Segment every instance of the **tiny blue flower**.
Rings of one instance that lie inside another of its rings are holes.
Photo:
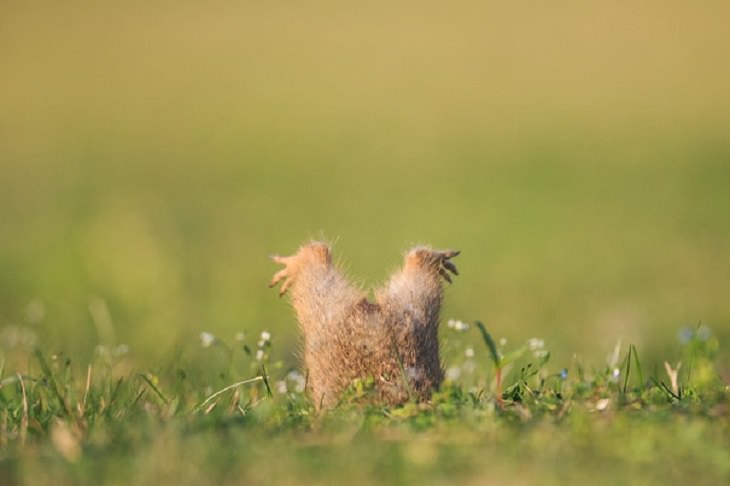
[[[695,335],[694,329],[688,326],[681,329],[678,334],[678,338],[681,344],[686,344],[694,338],[694,333]]]

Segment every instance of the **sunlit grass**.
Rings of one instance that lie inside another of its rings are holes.
[[[462,357],[449,356],[463,378],[451,377],[429,402],[389,408],[372,403],[371,380],[356,381],[334,410],[317,414],[300,387],[302,377],[250,352],[245,340],[228,343],[205,333],[200,341],[208,356],[183,368],[176,362],[157,370],[133,369],[125,356],[99,353],[97,359],[84,368],[63,355],[46,356],[40,348],[33,351],[28,372],[21,374],[0,366],[0,472],[11,483],[119,483],[155,480],[190,484],[257,482],[266,477],[285,482],[346,480],[357,484],[379,481],[396,484],[407,478],[430,482],[515,480],[553,483],[590,477],[593,467],[611,467],[614,473],[595,482],[610,484],[620,477],[634,481],[685,480],[702,483],[722,482],[730,478],[728,403],[730,392],[713,367],[719,342],[705,325],[681,330],[682,354],[656,370],[643,370],[636,347],[617,345],[606,361],[553,366],[543,340],[534,337],[514,348],[494,341],[479,322],[486,346],[459,350]],[[270,333],[264,332],[255,346],[274,352]],[[219,351],[231,361],[221,369],[211,358]],[[470,331],[466,323],[449,329],[455,337]]]

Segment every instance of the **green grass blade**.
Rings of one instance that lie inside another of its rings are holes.
[[[117,381],[115,386],[113,390],[111,390],[109,400],[107,407],[109,409],[116,399],[123,381],[123,377],[120,377]]]
[[[499,353],[495,342],[481,321],[475,321],[475,325],[478,327],[485,342],[489,350],[495,365],[497,368],[501,367],[501,358]]]
[[[59,385],[53,374],[51,369],[40,350],[36,350],[35,355],[40,364],[43,373],[50,386],[51,390],[59,402],[64,413],[71,421],[75,422],[76,418],[71,410],[63,393],[62,393]]]
[[[636,367],[637,372],[639,376],[640,385],[640,389],[643,390],[644,388],[644,380],[641,366],[636,348],[634,345],[630,345],[630,351],[632,351]]]
[[[627,356],[626,370],[625,375],[623,389],[622,394],[625,395],[629,379],[631,368],[632,346],[634,345],[629,345],[629,348]]]
[[[150,387],[166,404],[169,403],[169,400],[149,378],[144,374],[139,375]]]
[[[273,398],[273,394],[270,385],[268,376],[265,365],[263,363],[262,365],[262,369],[261,378],[262,378],[267,391],[267,394],[269,398]]]
[[[657,380],[654,376],[650,377],[651,381],[663,392],[668,396],[668,397],[673,398],[679,401],[682,398],[677,395],[662,381]]]

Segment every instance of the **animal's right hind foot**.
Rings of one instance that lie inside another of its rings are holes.
[[[436,270],[440,276],[444,278],[447,282],[452,283],[451,276],[449,272],[454,275],[458,275],[458,271],[451,259],[459,255],[461,251],[455,250],[436,250],[426,247],[417,247],[408,252],[406,259],[406,265],[413,265],[424,266]]]

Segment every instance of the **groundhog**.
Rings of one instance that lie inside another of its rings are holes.
[[[443,375],[439,354],[438,325],[443,292],[441,279],[451,282],[449,272],[458,275],[456,266],[449,260],[460,253],[453,250],[436,250],[421,245],[406,252],[403,268],[396,272],[383,287],[376,290],[374,301],[369,301],[364,291],[351,284],[333,264],[330,247],[322,242],[314,241],[300,247],[296,254],[287,257],[273,256],[272,260],[286,267],[274,275],[270,288],[282,281],[280,296],[291,289],[290,298],[296,313],[303,339],[303,358],[307,374],[307,389],[317,408],[329,408],[336,405],[342,393],[356,379],[374,378],[377,398],[390,405],[400,404],[410,399],[427,400],[432,390],[440,385]]]

